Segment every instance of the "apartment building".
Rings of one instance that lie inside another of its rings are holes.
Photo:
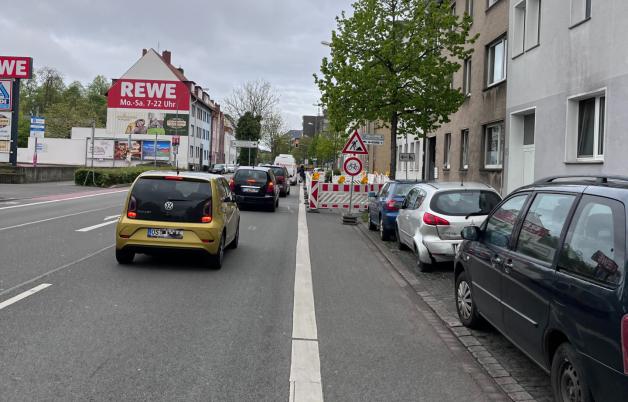
[[[565,0],[561,1],[511,0],[509,5],[511,41],[509,52],[509,84],[507,106],[507,144],[506,187],[508,191],[549,175],[608,174],[625,174],[628,144],[625,140],[628,123],[628,48],[625,44],[628,19],[628,2],[624,0]]]
[[[450,116],[450,122],[445,124],[434,133],[428,134],[424,146],[424,169],[423,176],[425,180],[456,181],[460,180],[483,182],[501,191],[503,186],[504,148],[505,134],[508,31],[508,17],[509,5],[507,0],[458,0],[452,4],[451,12],[457,15],[470,14],[473,18],[470,35],[480,34],[479,38],[473,46],[474,51],[471,57],[464,61],[461,69],[454,75],[452,86],[461,88],[467,98],[458,111]]]

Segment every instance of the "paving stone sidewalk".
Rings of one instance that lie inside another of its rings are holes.
[[[365,224],[360,223],[359,230],[373,242],[400,274],[447,325],[456,336],[510,397],[514,401],[528,401],[549,402],[553,401],[549,375],[536,365],[497,331],[487,324],[481,329],[471,330],[461,325],[457,315],[454,296],[453,271],[451,264],[436,266],[432,272],[422,273],[416,269],[414,256],[411,252],[398,250],[395,242],[382,242],[378,237],[376,232],[369,232]]]

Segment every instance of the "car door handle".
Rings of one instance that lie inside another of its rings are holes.
[[[509,274],[513,268],[514,266],[512,260],[509,260],[503,264],[505,273]]]
[[[503,262],[503,260],[499,257],[496,256],[491,258],[491,264],[494,266],[500,266]]]

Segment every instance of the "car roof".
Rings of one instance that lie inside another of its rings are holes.
[[[533,183],[516,189],[513,193],[517,192],[534,191],[559,191],[604,196],[621,200],[625,203],[628,203],[628,177],[622,176],[598,175],[599,176],[577,175],[568,175],[564,176],[553,176],[537,180]]]
[[[285,169],[285,166],[278,165],[274,165],[266,164],[261,167],[275,168],[278,168]]]
[[[223,176],[215,174],[204,172],[196,172],[184,171],[176,172],[178,171],[160,170],[153,171],[148,171],[143,173],[138,177],[157,177],[174,176],[178,176],[184,178],[209,180],[223,177]]]
[[[270,167],[266,166],[241,166],[236,170],[256,170],[268,172],[270,169]]]
[[[444,190],[460,189],[475,190],[486,190],[497,191],[489,185],[483,183],[475,182],[470,182],[453,181],[449,182],[420,182],[416,184],[421,185],[424,187],[430,187],[437,191]]]

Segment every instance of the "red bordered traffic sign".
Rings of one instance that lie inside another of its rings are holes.
[[[363,167],[362,162],[361,160],[355,157],[351,157],[346,159],[343,165],[343,168],[347,175],[352,176],[357,176],[361,172]]]
[[[345,145],[342,151],[343,154],[368,154],[367,149],[362,139],[357,130],[356,129]]]

